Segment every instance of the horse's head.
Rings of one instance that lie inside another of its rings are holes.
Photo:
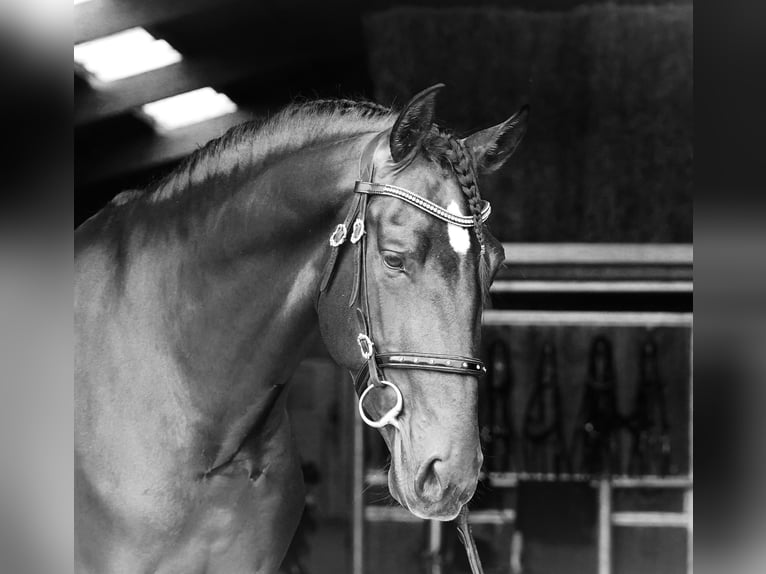
[[[466,216],[455,225],[439,217],[437,209],[417,205],[417,199],[377,194],[368,195],[358,214],[348,220],[363,219],[365,234],[361,242],[339,246],[340,264],[318,307],[323,338],[334,358],[356,374],[363,365],[368,369],[360,376],[358,392],[366,391],[370,378],[376,386],[365,394],[363,406],[367,417],[375,422],[388,414],[401,392],[402,407],[380,431],[392,454],[388,485],[394,498],[418,517],[452,520],[473,495],[483,458],[478,435],[477,407],[479,364],[461,359],[478,356],[483,296],[503,258],[502,247],[481,224],[483,205],[478,195],[475,174],[496,169],[513,153],[526,128],[526,109],[500,124],[459,140],[432,125],[436,86],[417,95],[406,106],[391,129],[372,140],[362,156],[363,174],[378,184],[397,186],[433,203],[452,215]],[[369,336],[377,356],[365,361],[357,340],[360,334]]]

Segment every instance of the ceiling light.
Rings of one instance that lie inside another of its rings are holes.
[[[82,4],[88,2],[92,0],[74,0],[74,5]]]
[[[74,46],[74,60],[92,77],[101,82],[109,82],[128,77],[179,62],[182,58],[180,53],[164,40],[157,40],[143,28],[136,27],[108,36],[79,44]]]
[[[217,92],[212,87],[205,87],[146,104],[141,107],[141,112],[148,117],[157,131],[165,132],[213,118],[235,112],[237,108],[236,104],[224,94]]]

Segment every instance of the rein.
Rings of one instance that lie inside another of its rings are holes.
[[[479,223],[471,216],[453,214],[437,204],[417,194],[403,188],[374,181],[374,154],[386,131],[372,138],[360,156],[359,180],[355,183],[353,201],[344,221],[336,226],[329,239],[331,253],[323,272],[320,287],[320,296],[327,291],[335,269],[340,249],[348,240],[355,247],[354,260],[355,268],[353,286],[349,301],[349,307],[356,307],[359,329],[357,339],[363,363],[353,378],[356,392],[359,397],[358,408],[362,420],[370,427],[381,428],[389,424],[398,428],[397,419],[403,408],[403,397],[397,386],[385,379],[383,369],[403,369],[432,371],[481,377],[486,373],[486,368],[480,359],[471,357],[406,351],[377,353],[371,326],[367,285],[366,258],[367,237],[365,226],[368,203],[375,196],[386,196],[401,200],[434,217],[450,224],[469,229]],[[396,394],[396,404],[378,420],[369,419],[364,408],[364,402],[371,389],[390,387]],[[468,506],[463,506],[456,520],[459,536],[465,547],[473,574],[483,574],[479,557],[468,522]],[[488,219],[492,209],[489,202],[483,200],[479,219],[482,224]]]

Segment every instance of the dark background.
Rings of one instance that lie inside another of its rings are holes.
[[[361,97],[399,106],[418,90],[437,82],[447,83],[437,107],[440,121],[460,134],[501,122],[525,102],[532,106],[529,132],[516,157],[499,174],[482,182],[482,192],[495,206],[492,229],[502,241],[690,242],[692,238],[692,7],[690,2],[649,2],[590,3],[568,0],[485,2],[413,2],[332,0],[320,3],[298,0],[266,5],[256,2],[196,0],[145,3],[132,0],[104,0],[75,7],[75,42],[83,41],[141,24],[157,37],[168,40],[184,57],[183,63],[116,82],[97,92],[75,73],[75,225],[91,215],[122,189],[142,187],[174,167],[182,157],[238,122],[272,113],[292,101],[316,97]],[[158,135],[131,110],[144,103],[209,84],[238,103],[242,112],[179,130],[171,135]]]

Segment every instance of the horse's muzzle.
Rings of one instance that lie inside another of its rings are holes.
[[[420,465],[412,480],[400,480],[394,462],[389,472],[389,489],[393,497],[412,513],[420,518],[448,521],[454,519],[462,508],[472,497],[475,491],[483,458],[480,452],[472,465],[455,464],[459,461],[444,460],[436,456],[432,456]],[[407,488],[408,482],[412,487]]]

